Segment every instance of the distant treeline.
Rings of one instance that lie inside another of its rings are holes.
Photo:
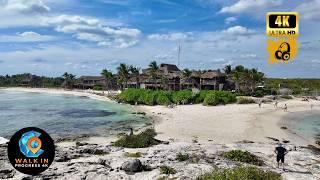
[[[38,76],[27,73],[23,73],[25,74],[10,75],[12,76],[7,75],[3,76],[0,75],[0,86],[3,87],[16,87],[20,86],[37,87],[53,88],[57,87],[61,87],[64,81],[64,78],[62,77],[52,77]]]
[[[300,94],[307,93],[311,91],[319,91],[320,94],[320,79],[296,79],[290,79],[270,78],[266,78],[265,81],[265,87],[268,89],[274,89],[276,90],[280,88],[287,88],[292,90],[294,94]]]

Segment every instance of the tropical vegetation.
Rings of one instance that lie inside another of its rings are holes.
[[[236,95],[230,92],[224,91],[212,91],[214,90],[206,91],[201,91],[198,93],[194,93],[190,90],[172,91],[155,90],[135,89],[126,89],[119,94],[119,101],[131,104],[155,105],[183,104],[192,104],[203,103],[204,105],[213,106],[221,104],[227,104],[236,102]]]
[[[205,174],[199,177],[198,176],[198,180],[280,180],[282,179],[280,174],[270,171],[265,171],[251,166],[247,166],[245,167],[238,167],[231,169],[224,169],[220,170],[218,169],[211,172]]]

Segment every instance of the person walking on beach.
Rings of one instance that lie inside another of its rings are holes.
[[[283,110],[284,108],[284,112],[287,112],[288,107],[287,106],[285,103]]]
[[[261,108],[262,101],[260,99],[259,104],[259,108]]]
[[[277,99],[274,105],[275,108],[279,107],[278,106],[278,102]]]
[[[286,148],[283,147],[281,143],[279,143],[277,147],[276,147],[274,152],[275,152],[277,156],[276,157],[277,164],[279,169],[280,167],[280,163],[281,163],[283,170],[284,168],[284,160],[285,156],[288,152]]]

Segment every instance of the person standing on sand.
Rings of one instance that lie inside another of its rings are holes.
[[[276,159],[278,167],[279,169],[280,167],[280,163],[281,163],[283,170],[284,168],[284,160],[285,156],[288,152],[286,148],[283,147],[281,143],[279,143],[277,147],[276,147],[274,152],[277,154]]]
[[[259,108],[261,108],[262,101],[260,99],[259,104]]]
[[[287,112],[288,107],[287,107],[286,103],[283,109],[284,109],[284,112]]]

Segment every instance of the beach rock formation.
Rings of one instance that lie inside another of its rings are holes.
[[[130,173],[140,172],[144,169],[143,168],[141,161],[139,159],[135,159],[133,160],[127,161],[122,164],[121,169],[122,170],[123,170]]]
[[[318,179],[320,176],[320,154],[315,154],[309,147],[295,147],[289,143],[284,146],[290,151],[286,157],[286,163],[285,170],[279,169],[276,166],[275,156],[273,150],[277,143],[253,143],[217,144],[210,143],[204,144],[200,144],[180,142],[170,142],[169,145],[160,144],[152,147],[133,149],[115,147],[110,145],[101,145],[86,143],[67,146],[57,146],[55,160],[48,170],[39,175],[34,177],[25,175],[18,172],[10,165],[7,159],[6,146],[0,146],[0,179],[80,179],[88,180],[95,179],[137,179],[141,180],[148,179],[157,179],[161,177],[167,177],[179,179],[195,179],[204,173],[209,172],[217,168],[226,169],[248,164],[239,162],[235,162],[225,158],[221,154],[224,152],[237,149],[248,151],[263,160],[264,165],[257,167],[263,170],[267,170],[277,172],[285,179]],[[169,175],[161,173],[160,167],[167,166],[174,169],[177,173]],[[127,152],[132,154],[137,152],[141,153],[141,157],[137,159],[133,157],[128,157],[124,155]],[[177,158],[178,153],[188,154],[188,158],[180,162]]]

